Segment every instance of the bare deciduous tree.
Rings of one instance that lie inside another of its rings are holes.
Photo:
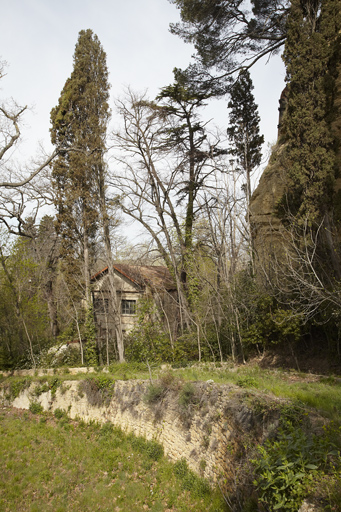
[[[123,123],[123,129],[114,133],[114,145],[121,151],[117,161],[118,165],[112,175],[111,184],[121,191],[120,200],[123,211],[142,226],[151,237],[158,251],[173,275],[178,291],[181,326],[190,328],[193,323],[191,312],[191,284],[188,278],[193,261],[193,230],[194,220],[202,209],[199,199],[200,194],[215,169],[214,157],[218,140],[210,144],[205,128],[197,116],[197,108],[203,103],[192,98],[180,97],[168,102],[165,94],[163,103],[156,104],[147,100],[145,95],[139,96],[129,91],[127,100],[117,102],[117,109]]]

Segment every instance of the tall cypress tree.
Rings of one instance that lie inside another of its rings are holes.
[[[250,74],[248,70],[242,70],[239,75],[237,80],[231,89],[231,97],[227,107],[230,109],[229,118],[230,123],[227,132],[228,136],[233,145],[230,152],[236,159],[238,166],[245,175],[246,179],[247,220],[250,243],[252,242],[251,238],[250,215],[249,209],[252,191],[251,186],[251,177],[252,173],[262,160],[261,147],[264,142],[264,136],[259,134],[259,126],[260,118],[258,112],[258,107],[252,92],[254,88],[252,82]]]
[[[106,55],[96,35],[90,30],[80,32],[74,55],[74,65],[70,78],[66,81],[57,106],[51,110],[51,141],[61,149],[59,158],[54,162],[52,175],[57,211],[58,228],[63,240],[64,255],[70,259],[81,261],[86,300],[90,302],[90,262],[92,245],[98,229],[100,205],[100,188],[103,181],[104,165],[103,158],[107,125],[110,114],[108,103],[109,93],[108,72],[106,64]]]
[[[285,211],[298,227],[307,223],[314,230],[323,223],[324,227],[321,241],[328,249],[329,256],[337,275],[341,278],[341,268],[335,245],[335,236],[333,225],[333,203],[335,179],[337,175],[336,154],[336,140],[331,127],[333,116],[335,85],[337,76],[335,62],[340,63],[340,45],[341,13],[339,0],[326,0],[307,3],[303,3],[299,0],[293,0],[288,21],[288,34],[283,58],[287,68],[288,96],[288,104],[283,124],[286,139],[285,162],[288,178],[288,188],[286,196],[281,203]]]
[[[290,207],[297,219],[309,218],[310,223],[318,222],[325,213],[327,205],[332,195],[335,173],[335,155],[333,149],[333,141],[328,120],[328,90],[327,85],[329,64],[333,51],[336,30],[330,24],[330,15],[325,16],[328,5],[332,4],[339,9],[339,2],[328,0],[323,1],[321,16],[319,13],[320,2],[310,3],[310,8],[302,6],[301,0],[293,0],[288,23],[288,34],[284,56],[287,72],[286,80],[289,84],[288,105],[284,125],[287,141],[286,157],[292,200]],[[339,16],[335,11],[334,20]]]

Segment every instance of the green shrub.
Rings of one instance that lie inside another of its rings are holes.
[[[40,403],[36,402],[31,402],[29,406],[29,409],[31,413],[36,414],[41,414],[43,411],[43,407]]]
[[[5,397],[7,400],[11,401],[18,397],[20,394],[22,392],[30,386],[32,382],[32,379],[27,377],[23,378],[18,377],[20,378],[12,378],[8,381],[4,383],[4,387]]]
[[[328,436],[317,436],[305,433],[302,429],[287,421],[280,430],[275,440],[267,440],[264,445],[258,447],[259,457],[253,461],[255,476],[254,484],[259,494],[259,500],[265,504],[270,510],[281,510],[297,511],[303,499],[307,494],[307,490],[313,483],[319,471],[325,468],[328,463],[328,456],[336,457],[339,464],[339,454],[334,448]]]
[[[149,404],[152,404],[157,402],[162,399],[162,398],[165,394],[166,390],[164,386],[161,384],[157,384],[151,383],[148,387],[146,392],[144,396],[144,401]]]
[[[250,376],[242,376],[237,380],[236,384],[241,387],[248,388],[252,387],[257,388],[258,388],[258,384],[257,380]]]
[[[80,382],[78,388],[78,392],[81,397],[84,393],[85,394],[90,405],[95,406],[109,405],[114,394],[115,385],[115,381],[110,375],[104,374],[100,374],[93,377],[89,377]]]
[[[54,415],[56,419],[61,419],[65,417],[67,417],[67,412],[65,410],[58,408],[57,407],[54,411]]]
[[[189,406],[197,404],[199,402],[199,398],[197,394],[196,390],[193,384],[189,382],[186,382],[182,388],[179,395],[178,403],[181,409],[188,409]]]
[[[54,397],[59,386],[61,386],[61,382],[58,378],[54,377],[50,378],[48,378],[39,384],[34,388],[33,395],[37,397],[38,397],[43,393],[50,391],[51,391],[52,398],[53,397]]]

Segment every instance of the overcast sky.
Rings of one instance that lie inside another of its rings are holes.
[[[149,90],[151,98],[155,96],[160,88],[172,82],[173,78],[172,71],[174,67],[186,68],[194,49],[169,33],[169,23],[179,20],[178,10],[166,0],[58,0],[10,0],[2,2],[0,24],[0,57],[8,63],[7,74],[0,83],[0,100],[12,97],[21,105],[29,105],[33,110],[25,115],[25,125],[22,131],[26,144],[16,153],[18,158],[35,155],[39,140],[49,149],[50,110],[57,104],[62,87],[72,71],[74,49],[80,30],[91,28],[98,36],[107,54],[107,63],[110,75],[112,98],[122,94],[123,88],[128,85],[135,91]],[[263,60],[252,73],[255,86],[255,95],[261,117],[261,130],[267,142],[275,142],[278,117],[278,98],[284,86],[284,69],[279,56],[267,63]],[[226,129],[227,118],[226,100],[214,102],[208,115],[214,118],[215,123]]]

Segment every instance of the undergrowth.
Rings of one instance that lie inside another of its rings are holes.
[[[81,381],[78,386],[78,392],[79,396],[83,396],[85,394],[90,405],[95,406],[108,406],[110,403],[114,394],[115,388],[115,382],[114,378],[107,374],[99,374],[87,378]]]
[[[255,475],[254,485],[257,489],[259,501],[263,503],[267,510],[294,511],[298,510],[304,498],[317,493],[316,481],[318,476],[324,475],[326,477],[336,468],[340,469],[340,452],[333,439],[335,432],[332,427],[326,428],[323,434],[318,436],[288,421],[283,420],[281,426],[274,439],[269,439],[257,448],[258,456],[252,461]],[[326,502],[324,510],[341,510],[334,508]]]

